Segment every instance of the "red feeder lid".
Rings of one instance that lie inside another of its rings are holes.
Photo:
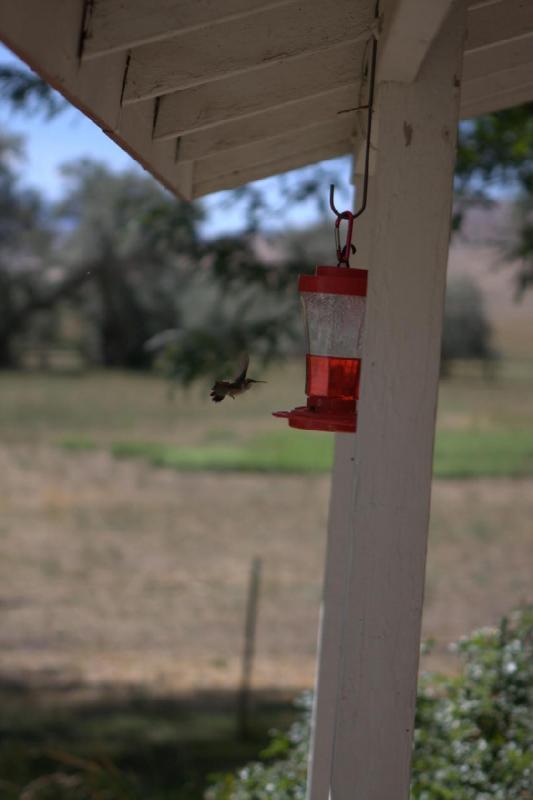
[[[363,296],[367,296],[367,281],[368,271],[346,267],[318,266],[314,275],[299,275],[298,289],[300,293],[312,292]]]

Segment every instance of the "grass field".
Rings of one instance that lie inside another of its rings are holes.
[[[116,373],[76,375],[3,374],[0,378],[0,517],[1,699],[6,710],[1,726],[0,779],[22,780],[22,773],[50,767],[50,746],[93,757],[101,747],[126,769],[136,764],[141,771],[145,798],[197,798],[204,772],[242,761],[259,748],[269,726],[287,722],[287,697],[312,684],[329,491],[330,436],[291,431],[269,412],[291,407],[303,399],[301,366],[289,365],[267,373],[268,384],[233,402],[211,405],[205,385],[171,397],[167,385],[155,378]],[[533,489],[533,362],[504,363],[496,380],[487,383],[475,367],[465,367],[441,385],[423,635],[436,641],[434,653],[423,665],[453,670],[456,664],[447,644],[475,626],[495,623],[503,612],[530,599]],[[235,745],[233,700],[239,680],[247,584],[251,560],[258,555],[263,563],[253,687],[263,693],[251,741]],[[181,795],[164,788],[179,784]]]

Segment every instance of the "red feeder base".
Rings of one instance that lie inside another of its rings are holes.
[[[334,400],[327,398],[312,396],[308,400],[308,405],[295,408],[290,411],[283,411],[273,412],[273,416],[287,419],[290,427],[301,429],[334,432],[341,432],[354,433],[357,428],[357,415],[354,402],[341,400]]]

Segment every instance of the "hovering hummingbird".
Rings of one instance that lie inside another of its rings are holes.
[[[246,377],[249,364],[249,356],[247,355],[244,360],[242,371],[233,381],[216,381],[211,390],[210,396],[213,401],[217,403],[222,401],[228,395],[234,399],[237,396],[243,394],[251,388],[252,384],[259,383],[266,383],[266,381],[254,380]]]

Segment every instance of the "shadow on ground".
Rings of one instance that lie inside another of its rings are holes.
[[[133,788],[135,797],[151,800],[200,800],[211,775],[233,769],[257,757],[268,741],[268,734],[273,728],[286,729],[296,716],[292,702],[296,692],[263,691],[252,694],[246,734],[239,730],[238,698],[235,692],[212,691],[176,696],[165,696],[137,688],[114,686],[92,688],[70,681],[47,683],[44,674],[30,682],[15,675],[0,676],[0,702],[3,710],[0,721],[0,797],[18,798],[24,787],[39,777],[60,771],[67,774],[92,761],[116,767]]]

